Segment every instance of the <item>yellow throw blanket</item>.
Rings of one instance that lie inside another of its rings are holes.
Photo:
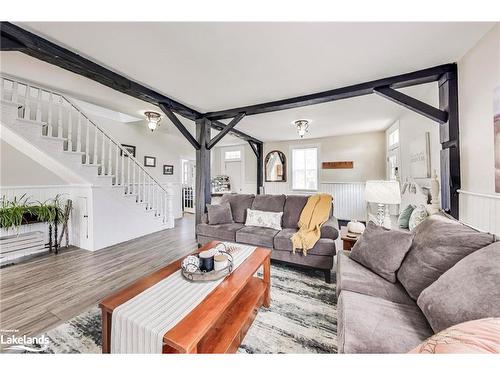
[[[307,255],[307,251],[312,248],[320,238],[320,231],[321,227],[329,218],[332,200],[332,196],[327,194],[315,194],[317,195],[310,196],[300,215],[300,219],[298,224],[299,228],[298,232],[294,234],[291,238],[293,246],[293,252],[294,254],[296,249],[302,249],[304,255]]]

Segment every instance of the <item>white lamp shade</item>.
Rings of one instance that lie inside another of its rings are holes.
[[[370,203],[389,204],[401,204],[401,199],[400,186],[398,181],[390,180],[391,181],[377,180],[370,180],[366,181],[365,192],[365,200]]]

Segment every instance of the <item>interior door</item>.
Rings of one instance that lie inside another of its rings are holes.
[[[241,165],[241,161],[225,161],[225,172],[228,177],[229,175],[230,184],[231,188],[231,192],[238,193],[242,192],[242,186]]]
[[[195,178],[196,168],[195,161],[191,160],[182,160],[182,199],[183,211],[190,213],[195,213],[195,196],[194,192]]]

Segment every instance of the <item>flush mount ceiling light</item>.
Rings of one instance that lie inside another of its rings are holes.
[[[310,121],[308,120],[302,119],[300,120],[296,120],[292,123],[296,126],[298,135],[301,137],[299,138],[303,138],[306,133],[308,132],[309,124]]]
[[[148,127],[152,132],[158,127],[159,123],[161,120],[161,116],[159,113],[150,111],[148,111],[144,113],[147,119],[148,123]]]

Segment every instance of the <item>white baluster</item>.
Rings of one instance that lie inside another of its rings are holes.
[[[57,122],[58,128],[57,136],[60,138],[64,137],[63,136],[62,117],[62,97],[59,97],[58,110],[58,118]]]
[[[31,119],[31,110],[30,106],[31,102],[30,95],[31,90],[29,85],[27,85],[26,88],[25,102],[24,109],[24,119],[29,120]]]
[[[36,105],[36,115],[35,120],[39,122],[43,121],[42,120],[42,89],[38,88],[37,102]]]
[[[12,102],[16,103],[18,99],[18,84],[17,82],[13,82],[12,91]]]
[[[101,175],[106,175],[106,159],[105,154],[106,156],[105,149],[105,142],[106,138],[104,132],[101,131],[102,141],[101,148],[102,146],[101,155]]]
[[[98,144],[98,129],[92,124],[94,132],[94,138],[93,155],[93,159],[92,164],[97,164],[98,160],[98,152],[97,148]]]
[[[113,143],[111,139],[112,138],[109,138],[109,142],[108,146],[109,148],[108,161],[108,175],[113,175],[112,166],[112,149]]]
[[[132,193],[138,194],[137,193],[136,178],[136,164],[134,160],[132,168]]]
[[[129,156],[127,158],[127,187],[128,185],[127,192],[129,194],[131,194],[131,160],[130,153]]]
[[[49,92],[48,109],[48,115],[47,124],[48,122],[47,131],[47,136],[52,136],[52,113],[53,107],[52,109],[53,100],[53,96],[51,92]]]
[[[76,151],[79,152],[81,152],[82,148],[81,142],[82,144],[81,133],[81,128],[82,118],[81,113],[77,111],[78,120],[77,129],[77,140],[76,138],[77,146]]]
[[[124,186],[124,161],[125,157],[124,151],[121,151],[121,181],[120,181],[122,186]]]
[[[72,152],[73,150],[72,132],[73,132],[72,126],[73,122],[72,117],[72,106],[69,106],[68,113],[68,131],[67,135],[68,139],[68,151]]]
[[[89,147],[90,143],[90,124],[88,119],[86,118],[85,117],[86,127],[86,137],[85,142],[86,164],[90,164],[90,151]]]
[[[115,170],[114,169],[115,181],[115,185],[119,185],[119,160],[120,150],[118,146],[119,145],[116,145]]]

